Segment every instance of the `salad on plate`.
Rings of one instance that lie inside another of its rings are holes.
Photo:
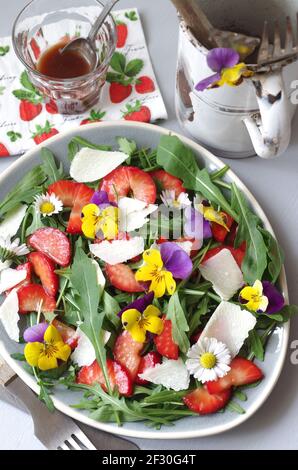
[[[268,340],[276,328],[297,312],[297,307],[287,305],[277,283],[284,259],[278,243],[253,212],[236,184],[224,181],[228,166],[210,172],[200,167],[193,152],[174,135],[164,135],[156,149],[138,148],[135,142],[124,137],[115,137],[115,146],[98,145],[76,136],[68,143],[69,168],[67,172],[48,148],[40,149],[42,163],[30,170],[0,204],[0,291],[3,299],[0,312],[2,326],[11,340],[20,343],[12,357],[23,362],[24,368],[35,377],[40,389],[40,397],[52,411],[56,385],[82,392],[81,400],[74,407],[87,411],[96,421],[121,423],[137,421],[159,428],[189,415],[204,415],[227,410],[245,413],[240,403],[246,400],[245,388],[258,385],[263,379],[262,365]]]

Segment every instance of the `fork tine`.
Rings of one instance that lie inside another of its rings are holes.
[[[290,17],[288,15],[286,18],[286,27],[285,46],[285,53],[290,53],[295,45],[295,42],[293,32],[291,21]]]
[[[272,52],[273,57],[275,56],[279,56],[281,53],[281,40],[279,24],[278,20],[276,20],[274,26],[274,37],[273,54]]]
[[[65,443],[63,443],[59,445],[57,449],[60,450],[70,450],[70,446],[69,448]]]
[[[77,431],[76,433],[72,434],[72,438],[80,445],[81,444],[83,444],[84,447],[89,450],[96,450],[96,448],[88,438],[82,431]]]
[[[71,450],[83,450],[83,446],[81,446],[71,437],[65,441],[65,444],[69,447],[70,447]]]
[[[270,54],[269,48],[269,44],[268,27],[268,23],[266,19],[264,22],[264,24],[262,37],[261,44],[259,49],[258,58],[258,62],[262,62],[267,60],[269,57],[269,52]]]

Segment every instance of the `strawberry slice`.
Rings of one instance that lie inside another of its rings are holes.
[[[20,288],[17,293],[19,302],[19,314],[25,314],[34,311],[38,311],[40,303],[42,302],[41,311],[44,312],[53,312],[56,307],[56,301],[54,297],[48,295],[42,286],[38,284],[29,284]]]
[[[154,342],[156,346],[157,351],[163,356],[167,357],[169,359],[177,360],[179,356],[179,349],[177,344],[173,341],[172,334],[172,325],[171,320],[167,320],[165,316],[162,319],[164,323],[164,329],[160,335],[154,337]]]
[[[238,265],[241,268],[242,263],[245,256],[245,247],[242,245],[241,247],[237,248],[225,245],[223,245],[218,247],[210,249],[206,254],[202,261],[202,263],[203,263],[214,256],[220,252],[224,249],[228,249],[230,251]]]
[[[48,188],[48,193],[51,194],[53,193],[60,198],[64,206],[72,208],[67,228],[67,232],[73,234],[77,234],[81,233],[81,228],[82,224],[81,217],[82,208],[86,205],[89,204],[94,193],[94,190],[82,183],[78,183],[66,180],[61,180],[51,184]]]
[[[78,341],[76,330],[73,328],[60,321],[55,318],[52,323],[53,326],[58,330],[61,335],[64,342],[64,343],[68,344],[71,348],[73,350],[77,347]]]
[[[186,406],[191,410],[201,415],[204,415],[214,413],[221,409],[226,405],[229,400],[231,396],[231,390],[227,390],[220,393],[210,395],[206,387],[200,387],[183,397],[183,401]]]
[[[150,172],[150,174],[154,181],[158,182],[157,183],[161,188],[161,190],[175,190],[175,197],[177,198],[182,192],[186,192],[186,191],[181,180],[178,178],[172,175],[164,170],[157,170]]]
[[[128,397],[132,395],[133,391],[133,384],[131,379],[128,373],[125,368],[115,361],[107,358],[107,370],[110,383],[112,389],[114,390],[117,385],[119,394]],[[103,389],[103,390],[107,391],[106,385],[103,372],[96,360],[89,366],[82,367],[78,374],[76,379],[77,383],[91,385],[95,383],[99,383]]]
[[[229,231],[224,227],[212,221],[211,225],[211,229],[213,238],[217,241],[221,243],[223,243],[229,233]],[[223,211],[222,212],[223,216],[224,214],[224,220],[226,225],[229,229],[231,228],[234,221],[234,219],[227,213]]]
[[[235,357],[232,361],[230,365],[231,369],[225,376],[215,381],[208,382],[206,385],[209,393],[214,394],[220,393],[229,389],[233,386],[238,386],[247,385],[258,381],[263,378],[263,373],[260,368],[251,361],[247,359],[240,357]]]
[[[6,291],[6,294],[8,294],[14,289],[15,289],[19,290],[20,288],[29,284],[32,282],[32,266],[30,262],[26,262],[26,263],[19,265],[16,268],[16,270],[25,270],[26,272],[26,277],[24,280],[17,284],[12,288]]]
[[[113,352],[115,360],[121,365],[125,367],[129,372],[132,381],[135,381],[141,362],[141,358],[140,353],[143,348],[143,343],[135,342],[128,331],[123,331],[117,338],[115,343]]]
[[[153,351],[147,354],[141,358],[140,364],[135,381],[136,384],[143,385],[149,383],[148,381],[143,379],[139,377],[139,374],[141,374],[147,370],[147,369],[152,368],[157,364],[160,364],[162,361],[161,355],[157,352]]]
[[[40,279],[43,287],[48,295],[55,297],[57,294],[59,286],[59,279],[57,275],[54,271],[55,271],[55,265],[53,261],[49,257],[44,254],[40,252],[31,252],[27,257],[29,261],[32,265],[35,273]]]
[[[106,191],[110,201],[117,202],[118,197],[130,196],[147,203],[148,204],[153,204],[156,199],[156,186],[151,176],[139,168],[131,166],[119,166],[103,179],[100,185],[100,189]]]
[[[69,265],[71,257],[71,250],[70,243],[66,235],[61,231],[57,229],[50,227],[45,227],[37,230],[29,237],[28,242],[34,249],[43,253],[56,263],[64,267]]]
[[[138,292],[142,292],[145,290],[143,286],[136,281],[135,276],[131,268],[127,265],[121,263],[114,265],[105,264],[105,272],[111,284],[116,288],[125,292],[129,292],[133,293]]]

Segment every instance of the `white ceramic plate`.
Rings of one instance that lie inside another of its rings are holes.
[[[130,437],[157,439],[182,439],[200,437],[221,433],[239,425],[245,421],[256,412],[270,394],[280,375],[285,358],[287,348],[289,332],[289,323],[276,329],[269,342],[266,351],[265,361],[260,364],[264,372],[265,378],[258,387],[247,390],[248,400],[242,406],[246,410],[246,414],[240,415],[227,411],[213,415],[183,418],[170,427],[164,427],[160,430],[152,430],[141,423],[128,423],[119,428],[116,424],[101,423],[90,419],[86,413],[72,408],[68,405],[77,403],[81,396],[81,392],[71,392],[63,388],[57,388],[53,400],[57,409],[81,422],[108,432]],[[157,126],[146,124],[121,121],[113,122],[96,123],[80,127],[49,139],[44,145],[53,151],[56,157],[62,161],[66,169],[70,166],[67,157],[67,145],[73,136],[79,135],[96,143],[115,145],[115,136],[123,136],[135,140],[141,146],[155,148],[161,136],[170,132]],[[13,163],[0,177],[0,195],[1,199],[21,178],[30,169],[40,163],[40,152],[41,146],[38,146]],[[39,388],[33,377],[23,370],[22,364],[9,357],[12,352],[22,351],[22,346],[10,340],[0,325],[0,353],[7,362],[28,386],[37,392]],[[225,166],[222,162],[201,146],[180,135],[180,139],[194,151],[199,161],[211,171]],[[254,211],[263,222],[265,228],[274,235],[272,228],[266,216],[256,200],[250,192],[233,172],[229,171],[226,176],[226,181],[235,183],[242,190]],[[280,278],[280,289],[288,302],[288,294],[285,273],[283,268]]]

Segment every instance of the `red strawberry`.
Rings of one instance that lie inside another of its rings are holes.
[[[107,370],[110,383],[112,390],[117,386],[119,394],[127,397],[132,395],[133,390],[133,386],[132,381],[128,373],[125,368],[118,363],[107,358]],[[82,367],[78,374],[76,379],[77,383],[91,385],[95,383],[99,383],[104,390],[107,391],[106,385],[103,372],[96,360],[89,366]]]
[[[39,58],[41,51],[39,46],[35,38],[32,38],[30,41],[30,46],[34,55],[35,59],[37,60]]]
[[[48,186],[48,194],[55,194],[62,201],[64,206],[72,208],[67,228],[67,233],[77,234],[81,233],[81,227],[82,223],[81,218],[81,212],[83,207],[90,202],[95,191],[90,188],[82,183],[78,183],[66,180],[60,180]]]
[[[154,90],[155,92],[155,85],[153,81],[150,77],[146,76],[142,76],[137,78],[137,83],[135,86],[136,91],[140,94],[144,94],[153,92]]]
[[[204,262],[211,258],[217,254],[224,249],[228,249],[230,251],[238,265],[241,268],[242,263],[245,256],[245,251],[243,250],[243,246],[238,248],[234,248],[230,246],[227,246],[223,245],[215,248],[213,248],[207,252],[202,262]]]
[[[112,82],[109,89],[110,99],[112,103],[119,103],[123,101],[131,95],[133,89],[131,84],[124,84],[116,82]]]
[[[223,243],[229,232],[226,228],[212,221],[211,225],[212,235],[215,240],[221,243]],[[228,213],[224,212],[221,213],[224,215],[224,219],[225,223],[229,229],[230,229],[234,221],[234,220]]]
[[[59,110],[58,111],[58,107],[54,100],[51,99],[47,104],[46,102],[46,111],[51,114],[58,114]]]
[[[143,379],[139,377],[139,374],[141,374],[147,370],[147,369],[152,368],[157,364],[160,364],[162,361],[161,355],[158,353],[154,351],[152,351],[147,354],[141,358],[140,364],[135,381],[135,383],[140,385],[144,385],[148,383],[148,381]]]
[[[16,268],[16,270],[25,270],[26,272],[26,278],[22,281],[16,285],[12,288],[6,291],[6,295],[7,294],[13,289],[20,289],[20,288],[29,284],[32,282],[32,266],[30,262],[26,262],[26,263],[19,265]]]
[[[106,113],[104,112],[97,111],[93,110],[91,110],[89,117],[81,121],[80,125],[83,125],[96,122],[101,122],[102,118],[104,117]]]
[[[70,346],[73,351],[77,346],[78,342],[78,340],[75,328],[73,328],[60,321],[55,318],[52,323],[54,327],[58,330],[61,335],[64,342]]]
[[[161,190],[174,190],[175,192],[175,197],[177,198],[181,193],[186,191],[181,180],[178,178],[172,175],[164,170],[156,170],[149,173],[152,177],[157,183],[161,188]]]
[[[55,265],[51,259],[43,253],[39,252],[31,252],[28,256],[28,260],[32,265],[35,273],[40,279],[43,287],[48,295],[55,297],[57,294],[59,286],[59,279],[55,272]]]
[[[36,117],[42,112],[42,107],[41,103],[37,103],[37,104],[31,102],[27,100],[21,100],[19,109],[20,117],[23,121],[31,121]]]
[[[4,144],[0,143],[0,157],[6,157],[10,155],[9,151],[7,149]]]
[[[153,204],[156,199],[156,186],[151,176],[139,168],[131,166],[120,166],[114,170],[103,179],[100,185],[100,189],[106,191],[110,201],[115,202],[121,197],[130,195],[135,198],[145,202],[148,204]]]
[[[113,352],[115,360],[129,371],[132,380],[135,381],[138,371],[140,366],[141,360],[140,352],[142,351],[144,344],[134,341],[128,331],[123,331],[117,338],[115,343]]]
[[[34,141],[37,145],[58,134],[58,131],[50,125],[49,121],[46,121],[45,126],[43,127],[39,125],[36,125],[36,131],[32,136],[32,137]]]
[[[230,232],[226,235],[225,242],[226,245],[234,246],[234,244],[236,237],[238,228],[238,224],[234,221],[231,227],[230,228]]]
[[[128,265],[124,264],[119,264],[113,265],[105,264],[105,272],[111,284],[116,288],[125,292],[132,292],[130,293],[138,292],[142,292],[145,290],[143,286],[136,281],[135,276],[132,270]]]
[[[125,46],[128,34],[128,29],[126,24],[124,23],[120,23],[120,22],[116,24],[117,34],[117,41],[116,48],[122,48]]]
[[[202,415],[214,413],[221,409],[226,405],[229,400],[231,395],[231,391],[227,390],[220,393],[211,395],[205,387],[200,387],[183,397],[183,401],[186,406],[193,411]]]
[[[160,335],[154,337],[154,342],[156,346],[157,351],[163,356],[167,357],[169,359],[177,360],[179,356],[179,349],[177,344],[173,341],[172,332],[172,324],[170,320],[167,320],[165,316],[161,319],[163,319],[164,325],[164,329]]]
[[[25,314],[34,311],[38,311],[40,303],[42,302],[42,306],[41,308],[42,312],[53,312],[56,307],[56,301],[54,297],[48,295],[42,286],[38,284],[29,284],[20,288],[17,293],[19,302],[19,314]]]
[[[142,122],[149,123],[151,119],[151,113],[150,109],[146,106],[142,105],[140,101],[136,101],[135,105],[133,106],[132,106],[128,104],[126,106],[126,111],[122,113],[125,120]]]
[[[61,231],[57,229],[50,227],[45,227],[37,230],[29,237],[28,242],[34,249],[43,253],[56,263],[64,267],[69,265],[71,257],[71,250],[70,243],[66,235]]]
[[[208,382],[206,385],[209,393],[213,394],[217,394],[230,389],[233,386],[241,386],[250,384],[258,381],[263,378],[263,373],[260,368],[251,361],[247,359],[240,357],[235,357],[232,361],[230,365],[231,369],[225,376],[215,381]]]

